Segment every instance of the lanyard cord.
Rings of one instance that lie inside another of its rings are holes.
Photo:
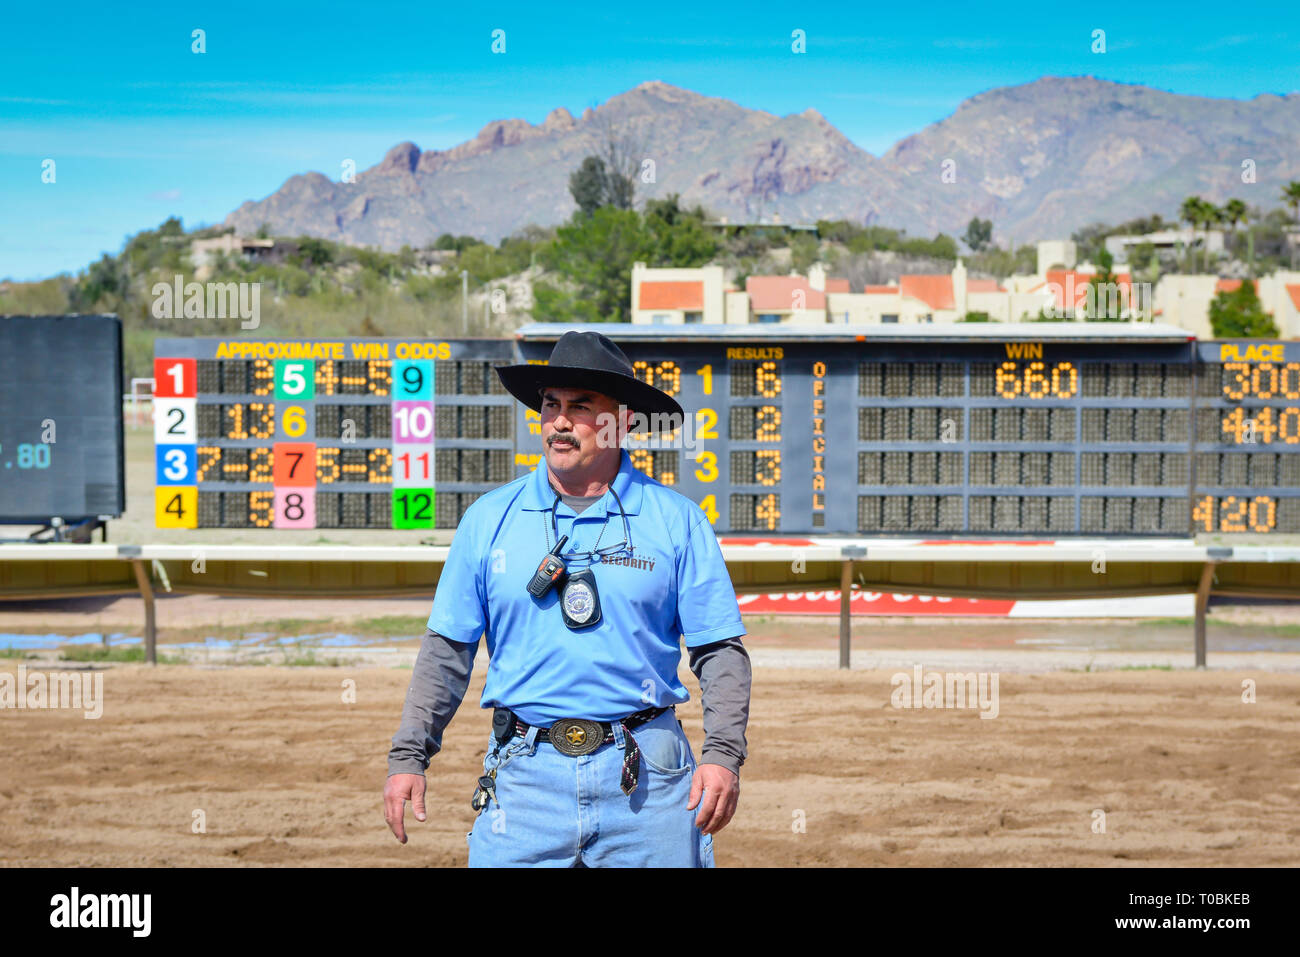
[[[551,528],[546,528],[544,522],[548,552],[551,548],[551,531],[554,530],[556,540],[559,540],[557,509],[562,497],[558,492],[551,508],[552,516]],[[630,527],[625,510],[618,494],[611,483],[608,489],[613,495],[618,505],[625,529],[625,541],[631,553]],[[592,549],[585,553],[570,552],[570,558],[585,555],[589,560],[592,555],[598,555],[599,543],[608,524],[609,515],[607,510],[606,517]]]

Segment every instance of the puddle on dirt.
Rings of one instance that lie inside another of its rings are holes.
[[[166,650],[197,650],[230,651],[258,647],[354,648],[396,643],[408,640],[405,636],[369,637],[340,633],[329,633],[274,637],[264,633],[250,633],[242,639],[208,638],[203,640],[160,644],[160,648]],[[121,633],[109,634],[106,639],[102,633],[88,633],[77,635],[0,633],[0,650],[42,651],[67,646],[106,646],[112,648],[127,648],[144,644],[142,638]]]

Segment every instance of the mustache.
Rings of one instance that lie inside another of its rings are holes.
[[[580,441],[574,432],[557,432],[551,435],[548,439],[548,445],[552,445],[557,441],[566,441],[577,447],[581,447]]]

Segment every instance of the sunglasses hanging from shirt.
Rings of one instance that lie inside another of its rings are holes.
[[[528,593],[540,601],[553,587],[559,586],[559,606],[565,625],[574,631],[593,626],[601,621],[601,607],[596,579],[591,565],[605,558],[624,552],[631,554],[630,527],[619,496],[610,486],[610,490],[618,504],[624,527],[624,540],[617,545],[600,548],[600,542],[609,521],[608,511],[592,549],[584,552],[574,552],[562,557],[561,552],[570,536],[559,536],[557,510],[561,498],[558,493],[551,509],[552,521],[545,531],[548,544],[553,530],[558,541],[544,557],[527,587]],[[585,561],[589,566],[570,574],[567,566],[574,561]]]

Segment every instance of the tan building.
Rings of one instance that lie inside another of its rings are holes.
[[[631,322],[641,324],[720,324],[728,322],[722,266],[675,269],[648,268],[639,262],[633,265],[631,289]]]
[[[1132,252],[1137,246],[1150,245],[1158,252],[1176,253],[1189,249],[1198,249],[1214,255],[1220,255],[1225,249],[1224,234],[1221,230],[1199,230],[1190,228],[1164,230],[1140,235],[1118,235],[1107,237],[1104,242],[1107,251],[1111,253],[1115,263],[1127,263]]]
[[[1169,275],[1160,279],[1156,286],[1154,301],[1154,317],[1161,322],[1182,328],[1204,339],[1213,338],[1209,317],[1209,305],[1214,296],[1223,291],[1235,291],[1243,280],[1224,279],[1211,275]],[[1282,271],[1256,280],[1256,291],[1266,312],[1271,315],[1282,338],[1300,338],[1300,272]]]
[[[970,313],[986,313],[990,321],[1011,323],[1037,320],[1043,313],[1080,320],[1087,314],[1095,268],[1085,263],[1074,265],[1074,243],[1062,240],[1039,243],[1039,267],[1054,267],[1064,259],[1068,268],[1042,268],[1037,276],[1013,275],[1002,281],[970,278],[960,259],[950,274],[903,274],[897,282],[851,290],[848,279],[828,277],[820,264],[814,265],[807,276],[749,276],[743,290],[727,287],[720,265],[691,269],[649,269],[637,263],[632,279],[632,322],[670,324],[692,323],[742,325],[750,323],[809,325],[935,324],[959,322]],[[1127,319],[1165,322],[1207,339],[1212,338],[1208,315],[1210,301],[1218,291],[1234,288],[1241,281],[1208,276],[1166,275],[1154,288],[1133,281],[1129,273],[1116,272],[1114,286],[1102,293]],[[1257,292],[1284,338],[1300,338],[1300,272],[1283,272],[1258,280]]]
[[[852,291],[848,279],[827,276],[824,267],[816,263],[806,276],[748,276],[744,291],[724,286],[722,267],[712,266],[695,269],[651,269],[635,263],[632,278],[632,322],[642,324],[720,323],[731,324],[914,324],[958,322],[968,312],[985,312],[994,321],[1014,321],[1038,315],[1042,308],[1055,300],[1043,279],[1036,279],[1011,292],[992,279],[969,279],[965,265],[960,260],[950,274],[904,274],[899,282]]]

